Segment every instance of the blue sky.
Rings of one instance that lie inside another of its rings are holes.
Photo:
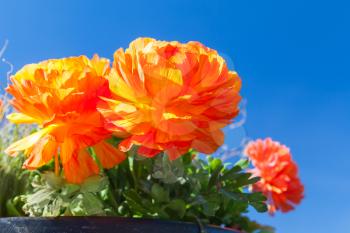
[[[350,117],[350,3],[338,0],[330,1],[297,0],[291,1],[198,1],[109,1],[68,0],[52,1],[27,1],[1,0],[0,5],[0,44],[7,38],[10,43],[4,56],[15,65],[15,71],[27,63],[31,63],[50,58],[84,54],[90,56],[95,53],[111,58],[114,51],[120,47],[127,47],[128,43],[139,36],[147,36],[165,40],[178,40],[184,42],[191,40],[198,40],[208,46],[216,49],[226,57],[243,79],[243,95],[248,101],[248,118],[245,126],[250,138],[256,138],[269,136],[290,146],[295,159],[299,164],[301,176],[306,188],[306,196],[302,204],[293,212],[284,215],[278,214],[272,218],[267,215],[250,214],[257,220],[275,226],[278,233],[315,232],[321,233],[330,232],[337,233],[350,232],[350,205],[346,197],[350,194],[349,178],[350,149],[349,145]],[[6,64],[0,64],[1,84],[5,85]],[[232,135],[228,135],[227,142],[234,139]]]

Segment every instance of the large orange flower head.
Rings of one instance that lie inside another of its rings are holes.
[[[10,154],[14,155],[23,150],[28,157],[23,166],[28,169],[35,169],[42,166],[55,158],[56,172],[60,171],[58,165],[62,164],[65,176],[68,181],[74,183],[80,183],[87,177],[99,172],[98,166],[88,152],[86,147],[93,146],[97,156],[103,167],[110,168],[124,159],[124,154],[103,140],[111,136],[111,133],[104,128],[104,121],[102,116],[96,109],[97,104],[100,100],[100,96],[105,97],[110,97],[108,80],[103,77],[108,74],[110,69],[108,60],[96,56],[91,60],[84,56],[49,60],[36,64],[27,65],[10,78],[12,83],[6,90],[13,95],[12,105],[20,112],[9,114],[8,119],[15,123],[36,123],[42,128],[37,132],[14,143],[6,151]]]
[[[108,122],[107,127],[118,135],[126,137],[120,144],[120,149],[127,151],[134,145],[139,146],[138,153],[148,157],[152,157],[163,151],[167,153],[171,159],[175,159],[185,153],[191,148],[207,154],[212,153],[223,143],[223,133],[221,129],[230,123],[239,111],[238,106],[240,99],[239,93],[241,86],[241,82],[236,72],[228,70],[225,60],[214,50],[208,48],[197,42],[190,42],[186,44],[175,42],[158,41],[150,38],[139,38],[132,42],[127,50],[120,49],[115,52],[112,71],[108,77],[113,94],[99,109]]]
[[[260,181],[253,185],[253,190],[263,192],[268,199],[269,212],[273,214],[276,210],[280,210],[283,212],[287,212],[293,209],[295,205],[299,204],[303,198],[304,188],[298,176],[298,171],[297,166],[292,159],[289,148],[269,138],[263,140],[259,139],[248,144],[245,149],[245,153],[251,160],[255,168],[252,171],[254,175],[261,177]]]

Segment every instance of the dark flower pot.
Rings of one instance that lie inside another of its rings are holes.
[[[3,233],[201,233],[200,228],[197,224],[181,222],[146,219],[123,218],[115,217],[71,217],[49,218],[34,218],[25,217],[21,218],[0,218],[0,232]],[[211,233],[239,233],[238,231],[211,226],[206,227],[206,232]]]

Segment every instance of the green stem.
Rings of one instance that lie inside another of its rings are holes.
[[[132,157],[128,157],[133,161],[130,164],[129,162],[129,166],[131,173],[134,185],[135,190],[139,189],[138,188],[138,184],[137,175],[135,174],[135,170],[137,163],[136,165],[137,161]]]
[[[100,172],[100,175],[104,175],[104,169],[93,147],[89,147],[88,150],[90,154],[96,163],[99,168]]]
[[[17,210],[17,209],[14,205],[11,199],[9,199],[6,203],[6,207],[7,215],[11,217],[19,217],[23,215]]]

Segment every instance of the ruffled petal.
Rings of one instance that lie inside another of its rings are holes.
[[[49,135],[46,136],[39,140],[39,142],[34,145],[32,150],[30,152],[28,159],[24,162],[23,167],[24,167],[31,170],[39,168],[44,165],[51,161],[56,154],[58,145],[53,137]]]
[[[103,167],[108,169],[111,168],[120,163],[126,159],[126,157],[125,153],[116,148],[110,144],[104,141],[102,141],[93,147],[96,154]]]
[[[32,148],[42,137],[48,134],[58,126],[56,125],[51,125],[47,127],[20,140],[10,145],[4,152],[10,155],[16,155],[17,153],[18,152]]]
[[[79,151],[74,151],[74,152],[70,159],[64,163],[63,164],[63,168],[65,177],[68,182],[77,184],[82,183],[85,179],[89,177],[89,176],[96,175],[99,173],[99,169],[96,163],[90,155],[85,149],[83,149]]]

